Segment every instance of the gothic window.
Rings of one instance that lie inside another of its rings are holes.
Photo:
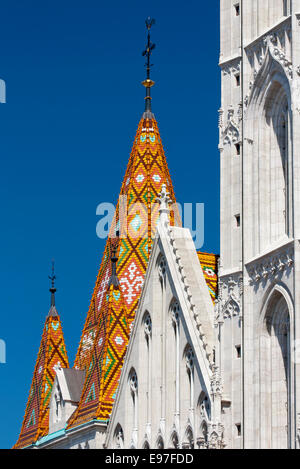
[[[123,430],[120,424],[118,424],[114,432],[114,447],[117,449],[123,449],[124,447],[124,435]]]
[[[138,387],[138,383],[137,376],[135,370],[132,370],[130,374],[130,378],[129,379],[131,392],[134,397],[137,393]]]
[[[171,318],[173,326],[175,338],[175,377],[175,415],[179,417],[180,395],[180,351],[179,328],[179,313],[180,309],[177,301],[174,301],[171,307]]]
[[[171,317],[173,324],[174,328],[179,322],[179,313],[180,309],[179,305],[177,301],[173,301],[171,307]]]
[[[144,375],[144,379],[147,383],[146,388],[146,392],[145,399],[147,403],[147,424],[150,424],[151,408],[151,351],[152,343],[151,345],[152,329],[152,322],[150,314],[146,312],[143,319],[143,324],[145,340],[146,344],[145,345],[145,351],[146,355],[145,360],[146,366],[141,371]]]
[[[260,395],[261,431],[261,448],[285,449],[290,447],[290,430],[289,426],[290,418],[290,390],[291,386],[290,379],[290,322],[289,309],[285,299],[276,289],[267,304],[263,329],[260,339],[260,356],[262,357],[260,361],[260,389],[265,390]]]
[[[144,328],[145,336],[148,343],[150,339],[151,338],[152,330],[152,323],[151,318],[149,313],[146,313],[144,319]]]
[[[291,150],[291,134],[289,96],[289,86],[286,77],[278,75],[278,79],[270,82],[270,78],[266,76],[266,85],[260,85],[260,89],[265,89],[265,96],[261,97],[258,90],[253,99],[253,119],[254,141],[252,148],[253,156],[255,160],[251,159],[252,184],[252,198],[253,202],[252,223],[254,228],[253,247],[251,255],[255,256],[286,236],[290,237],[292,227],[291,222],[292,216],[290,204],[292,200],[289,179],[292,155]]]
[[[270,208],[272,215],[272,219],[270,219],[270,232],[271,242],[277,241],[283,234],[289,235],[289,179],[288,175],[289,165],[289,119],[287,98],[281,85],[275,83],[271,88],[266,104],[267,134],[263,137],[269,140],[269,147],[268,151],[269,155],[270,198]],[[260,185],[267,178],[262,175]],[[266,200],[261,200],[261,205],[266,204]],[[262,156],[268,159],[268,155]]]
[[[184,440],[183,438],[182,448],[185,449],[194,449],[194,439],[193,432],[191,428],[192,427],[188,427],[185,433]]]
[[[187,369],[189,374],[193,373],[194,365],[194,353],[191,347],[189,346],[188,345],[185,356]]]
[[[207,396],[203,390],[200,395],[198,403],[199,415],[201,421],[206,420],[210,420],[210,405],[209,400]]]
[[[145,441],[144,446],[143,444],[143,449],[149,450],[150,449],[150,445],[149,445],[148,441]]]
[[[179,447],[179,442],[178,435],[176,431],[174,431],[171,436],[171,443],[170,447],[176,449],[180,448]]]
[[[136,372],[133,368],[130,372],[129,377],[129,385],[132,399],[133,415],[133,427],[132,438],[132,442],[131,446],[134,447],[137,443],[136,439],[138,428],[138,380]]]
[[[166,261],[164,257],[162,256],[161,256],[159,261],[158,268],[159,273],[159,277],[162,283],[164,281],[166,274]]]
[[[289,211],[288,202],[288,194],[289,190],[288,185],[288,126],[286,110],[281,113],[278,129],[278,141],[280,149],[282,164],[283,180],[284,178],[283,184],[283,188],[282,188],[284,195],[285,202],[284,209],[285,231],[288,235],[288,215]]]
[[[197,442],[199,449],[207,449],[208,447],[208,427],[206,421],[202,422],[200,430],[200,436],[197,441]]]
[[[164,449],[164,444],[163,440],[161,436],[160,435],[157,441],[157,449]]]
[[[188,377],[189,379],[189,388],[190,386],[189,400],[190,410],[192,410],[194,405],[194,359],[195,361],[194,353],[190,345],[188,345],[185,350],[185,359]]]

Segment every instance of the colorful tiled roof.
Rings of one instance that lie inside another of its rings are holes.
[[[103,299],[101,310],[101,317],[98,329],[95,337],[94,344],[79,405],[69,423],[68,428],[73,427],[94,419],[103,420],[107,420],[111,414],[116,394],[129,338],[129,329],[126,309],[121,289],[119,285],[111,284]]]
[[[49,427],[49,404],[51,392],[56,373],[55,368],[58,364],[63,368],[68,368],[69,364],[62,329],[60,318],[56,310],[55,306],[52,306],[46,319],[31,386],[28,401],[22,426],[19,438],[14,448],[19,449],[29,446],[48,433]]]
[[[145,113],[140,121],[122,186],[118,205],[116,211],[116,215],[111,227],[110,238],[119,232],[120,237],[119,258],[117,266],[117,272],[122,291],[130,329],[134,319],[138,304],[151,249],[156,230],[156,226],[159,214],[159,204],[155,201],[164,183],[166,185],[171,198],[175,203],[174,192],[158,128],[157,123],[152,113]],[[93,294],[82,335],[75,362],[75,367],[82,369],[89,369],[91,361],[91,352],[102,320],[101,310],[111,272],[110,261],[110,239],[108,239]],[[176,209],[171,214],[171,224],[180,224],[180,219]]]
[[[217,296],[218,284],[218,263],[219,255],[201,252],[197,252],[198,257],[201,264],[204,275],[213,303],[215,302]]]

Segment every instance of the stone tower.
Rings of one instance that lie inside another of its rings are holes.
[[[221,249],[218,314],[220,345],[219,352],[224,389],[222,407],[227,447],[262,448],[294,448],[298,446],[300,372],[298,350],[300,343],[299,314],[300,290],[299,265],[300,215],[300,158],[299,154],[300,122],[300,0],[221,0],[221,40],[220,63],[222,78],[222,100],[219,115],[221,167]]]

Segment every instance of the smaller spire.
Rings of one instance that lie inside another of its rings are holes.
[[[155,82],[151,80],[150,75],[151,68],[153,65],[150,60],[151,58],[152,52],[156,46],[151,41],[150,31],[152,26],[155,24],[155,19],[148,18],[146,19],[147,37],[147,41],[146,48],[142,54],[142,55],[146,57],[146,65],[147,75],[146,79],[141,83],[145,86],[146,90],[145,105],[145,113],[151,113],[151,95],[150,91],[152,86],[154,86]]]
[[[118,260],[117,253],[117,244],[116,244],[112,247],[111,266],[111,276],[108,285],[109,288],[112,285],[116,287],[119,287],[119,281],[117,276],[116,265]]]
[[[52,271],[51,276],[49,276],[50,281],[51,279],[51,287],[49,290],[51,294],[51,303],[50,310],[48,316],[56,316],[57,314],[57,313],[55,305],[55,295],[56,291],[55,284],[56,277],[54,269],[54,259],[52,262]]]

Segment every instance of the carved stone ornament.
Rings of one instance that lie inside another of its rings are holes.
[[[213,369],[213,374],[211,380],[211,391],[213,396],[217,396],[221,397],[223,392],[221,376],[219,370],[220,369],[216,366],[214,366]]]
[[[246,51],[250,64],[252,64],[253,74],[249,84],[249,91],[244,100],[244,105],[246,109],[249,104],[255,87],[255,82],[267,62],[269,54],[276,63],[279,63],[282,67],[289,81],[293,79],[293,65],[290,57],[288,57],[284,46],[282,46],[283,38],[289,38],[290,29],[288,24],[286,24],[281,29],[266,35],[257,43],[246,48]]]
[[[222,138],[223,136],[223,144],[225,145],[229,145],[237,143],[240,141],[240,134],[239,125],[235,122],[234,117],[234,110],[232,106],[230,106],[228,110],[228,113],[227,124],[223,131]]]
[[[212,424],[209,429],[208,448],[211,449],[222,449],[224,448],[223,435],[224,429],[223,425],[219,424]]]
[[[243,280],[241,276],[235,279],[231,276],[219,282],[219,295],[218,300],[216,305],[215,316],[215,326],[219,323],[223,323],[227,319],[231,319],[234,317],[241,315],[241,298],[243,294]]]
[[[281,253],[277,253],[271,256],[263,258],[247,267],[248,272],[249,276],[249,281],[250,285],[257,285],[261,282],[274,278],[293,266],[294,262],[294,255],[292,250],[287,250]]]

